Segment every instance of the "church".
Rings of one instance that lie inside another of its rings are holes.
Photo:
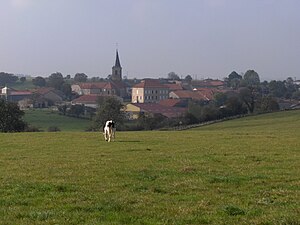
[[[122,68],[120,62],[118,51],[117,49],[116,51],[116,57],[115,64],[112,68],[112,72],[111,79],[114,81],[122,81]]]

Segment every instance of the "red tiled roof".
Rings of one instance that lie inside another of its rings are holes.
[[[205,80],[193,80],[192,83],[193,86],[210,87],[224,86],[224,81],[218,80],[207,79]]]
[[[214,88],[198,88],[192,91],[189,90],[173,91],[174,95],[175,94],[181,99],[187,99],[200,100],[204,100],[208,101],[209,100],[213,100],[215,94],[219,92],[224,92],[224,91]]]
[[[162,84],[161,84],[159,80],[151,79],[146,79],[144,80],[143,80],[138,84],[135,85],[134,88],[169,88],[166,85]]]
[[[32,92],[28,91],[13,91],[9,94],[12,95],[24,95],[22,96],[27,95],[32,95]]]
[[[177,105],[177,104],[181,102],[181,100],[179,99],[166,99],[159,101],[158,105],[159,104],[164,106],[173,107]]]
[[[98,98],[99,98],[99,95],[83,95],[78,98],[73,100],[72,102],[75,103],[96,103]]]
[[[108,82],[97,82],[93,83],[81,83],[77,84],[79,85],[81,89],[101,89],[106,87],[104,86],[106,86]]]
[[[161,114],[169,118],[176,117],[180,116],[188,110],[184,108],[174,107],[164,106],[157,103],[130,103],[133,105],[140,108],[142,112],[146,112],[156,114]]]
[[[165,83],[167,84],[163,84],[168,87],[169,87],[170,92],[171,91],[176,90],[183,90],[183,88],[181,84],[177,84]]]
[[[196,91],[184,90],[177,90],[179,91],[174,91],[172,92],[178,96],[178,98],[182,99],[186,99],[201,100],[210,100],[206,97],[200,92]]]
[[[40,88],[35,91],[37,94],[41,94],[42,95],[46,94],[51,91],[54,91],[54,88],[49,87],[47,88]]]
[[[81,89],[113,89],[117,89],[126,88],[126,85],[121,81],[110,81],[106,82],[102,82],[86,83],[81,83],[77,84],[79,85]]]

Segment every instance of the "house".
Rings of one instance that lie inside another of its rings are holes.
[[[120,81],[108,81],[106,82],[82,83],[76,84],[75,84],[71,86],[73,92],[74,92],[80,95],[104,95],[113,96],[126,97],[128,94],[127,90],[127,86],[124,82]]]
[[[225,83],[226,82],[216,79],[217,80],[210,79],[206,79],[204,80],[192,80],[191,83],[192,89],[205,88],[213,88],[222,89],[224,87]]]
[[[53,103],[53,104],[60,103],[63,101],[64,97],[65,97],[63,92],[60,91],[50,87],[43,87],[45,88],[40,88],[34,91],[34,94],[40,97]]]
[[[158,80],[154,79],[145,79],[140,82],[132,87],[132,103],[153,103],[161,101],[159,100],[168,99],[169,97],[169,87],[163,84]]]
[[[188,90],[179,90],[170,92],[170,98],[178,99],[182,99],[200,101],[210,101],[214,99],[214,95],[219,92],[224,92],[221,90],[210,88],[198,88],[200,89]]]
[[[20,91],[16,90],[6,87],[5,87],[1,89],[1,91],[0,95],[2,99],[6,99],[8,101],[13,102],[17,102],[24,99],[33,97],[31,96],[34,94],[30,91],[24,90],[26,91]]]
[[[182,84],[180,83],[164,83],[165,86],[169,88],[169,91],[182,90],[183,90]]]
[[[173,98],[175,99],[165,99],[158,102],[158,104],[165,106],[172,107],[180,107],[187,108],[188,106],[188,100],[184,99],[177,99]]]
[[[186,108],[174,107],[165,106],[157,103],[130,103],[126,105],[125,113],[126,112],[127,114],[129,119],[136,119],[138,118],[140,113],[146,113],[154,115],[156,114],[160,114],[168,118],[174,118],[182,116],[187,110]]]
[[[91,94],[93,95],[83,95],[78,98],[73,100],[71,103],[74,104],[78,104],[86,106],[86,107],[97,108],[97,101],[99,97],[99,95],[95,95]]]
[[[98,100],[101,96],[104,97],[110,97],[112,96],[105,95],[89,94],[91,95],[83,95],[78,98],[75,99],[71,102],[73,105],[78,104],[83,105],[87,107],[96,108],[98,107]],[[121,103],[123,99],[117,96],[113,96],[113,97],[117,98]]]

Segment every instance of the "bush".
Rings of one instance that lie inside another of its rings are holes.
[[[61,131],[60,128],[59,128],[56,126],[50,126],[47,131],[50,132],[57,132]]]
[[[28,126],[25,128],[25,132],[41,132],[44,130],[40,130],[38,127],[32,126],[28,125],[30,126]]]

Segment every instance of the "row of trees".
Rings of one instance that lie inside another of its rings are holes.
[[[253,89],[257,92],[261,92],[261,95],[270,96],[278,98],[295,99],[300,100],[300,94],[299,87],[291,77],[289,77],[285,80],[282,81],[278,80],[273,80],[269,82],[267,81],[260,82],[259,74],[253,70],[248,70],[243,76],[233,71],[229,76],[224,79],[228,87],[232,88],[233,90],[237,90],[241,88],[248,87]]]

